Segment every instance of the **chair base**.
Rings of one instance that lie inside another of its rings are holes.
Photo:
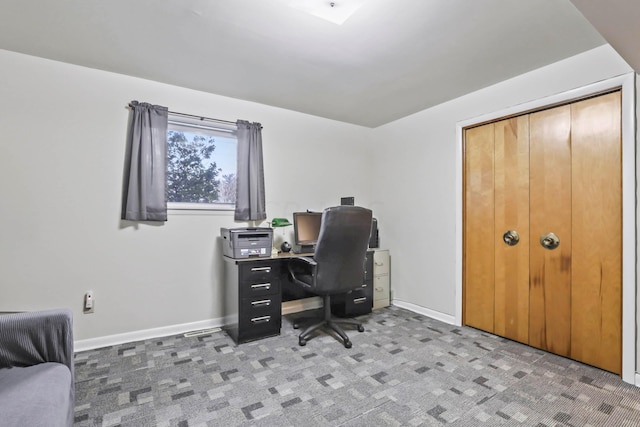
[[[347,335],[340,325],[349,325],[356,326],[358,332],[365,332],[361,322],[350,319],[334,319],[331,315],[331,311],[330,296],[326,294],[323,298],[323,317],[320,322],[318,322],[309,326],[300,333],[299,338],[299,346],[305,346],[310,335],[319,328],[328,328],[337,333],[342,340],[343,345],[347,348],[351,348],[352,344]],[[294,321],[294,329],[298,329],[300,321],[304,319],[298,319]]]

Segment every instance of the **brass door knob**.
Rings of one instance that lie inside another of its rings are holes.
[[[519,234],[514,230],[507,230],[503,235],[503,240],[506,244],[510,246],[514,246],[518,244],[520,239],[519,238]]]
[[[545,249],[552,250],[558,247],[560,243],[558,236],[551,232],[550,232],[543,234],[540,238],[540,242],[541,244]]]

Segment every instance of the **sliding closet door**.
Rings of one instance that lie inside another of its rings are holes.
[[[463,298],[464,308],[464,322],[468,325],[490,332],[494,331],[494,250],[494,125],[490,124],[467,130],[465,134],[465,149],[464,182],[465,188],[464,213],[464,294]]]
[[[571,158],[571,107],[567,105],[530,114],[530,317],[530,330],[529,341],[530,345],[564,356],[570,356],[571,348],[571,292],[572,204],[571,191],[572,181]]]
[[[617,92],[572,104],[572,159],[573,257],[572,264],[571,357],[616,373],[621,373],[621,336],[622,254],[621,137],[621,93]]]
[[[524,343],[528,343],[529,327],[529,168],[529,116],[522,116],[495,123],[495,149],[494,153],[495,171],[495,236],[495,310],[494,333]]]

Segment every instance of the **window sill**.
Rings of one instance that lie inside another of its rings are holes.
[[[168,203],[167,206],[168,213],[181,215],[198,214],[223,214],[221,215],[233,214],[236,206],[227,204],[209,204],[201,203],[203,204],[193,203]]]

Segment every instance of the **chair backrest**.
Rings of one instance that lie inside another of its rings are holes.
[[[315,292],[325,294],[343,293],[362,286],[364,282],[364,264],[370,236],[372,223],[372,213],[370,209],[354,206],[338,206],[328,208],[323,211],[321,227],[313,259],[318,263]]]

